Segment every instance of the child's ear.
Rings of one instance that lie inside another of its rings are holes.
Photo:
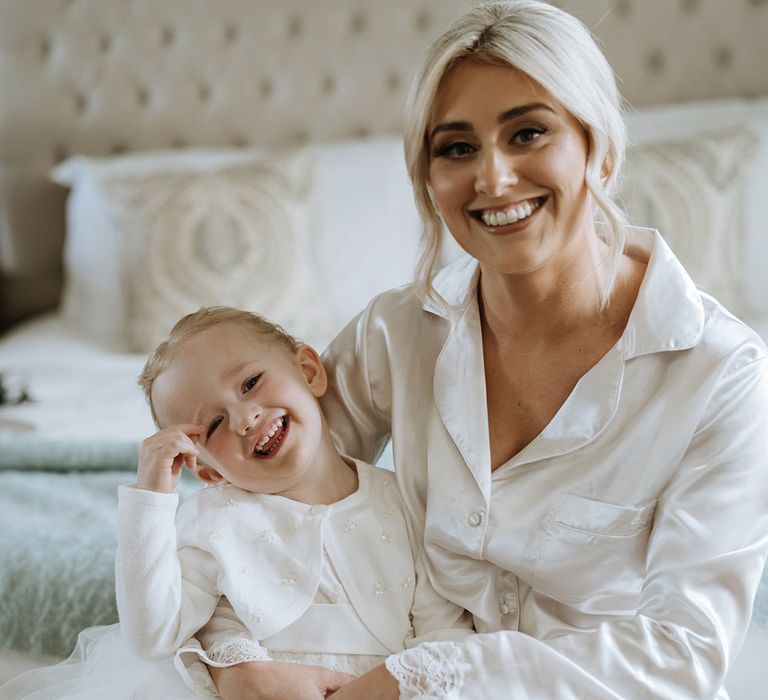
[[[203,464],[198,460],[193,470],[194,473],[197,478],[207,484],[219,484],[227,481],[226,479],[216,470]]]
[[[327,375],[321,359],[317,352],[311,347],[307,345],[301,345],[296,354],[296,359],[314,396],[318,398],[324,395],[327,389],[328,384]]]

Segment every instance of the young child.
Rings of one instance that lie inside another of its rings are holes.
[[[0,688],[0,698],[107,697],[177,698],[216,694],[204,665],[223,666],[251,660],[305,663],[357,675],[381,663],[385,657],[421,640],[455,638],[471,633],[471,622],[465,611],[436,595],[423,572],[392,473],[337,454],[317,400],[326,390],[327,378],[318,354],[260,316],[226,307],[204,308],[181,319],[149,359],[139,379],[160,430],[142,443],[136,483],[119,490],[117,576],[120,640],[115,626],[98,629],[76,660],[19,676],[24,694],[10,695]],[[185,463],[207,485],[177,508],[176,488]],[[50,688],[50,694],[29,694],[31,688]]]

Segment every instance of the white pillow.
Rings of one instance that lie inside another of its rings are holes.
[[[402,156],[401,138],[391,137],[321,144],[302,149],[311,163],[311,179],[306,199],[309,232],[302,251],[309,264],[315,309],[321,309],[322,323],[289,325],[288,330],[301,336],[321,349],[346,322],[378,292],[409,282],[417,254],[419,225]],[[150,178],[157,175],[188,175],[220,172],[232,167],[263,162],[272,158],[267,150],[202,150],[138,153],[108,158],[72,157],[54,169],[52,179],[71,188],[67,206],[67,236],[64,253],[65,282],[62,301],[62,314],[87,338],[112,350],[128,349],[126,286],[122,277],[120,224],[115,217],[109,183],[121,178]],[[311,334],[301,331],[305,325],[313,325]],[[271,309],[255,309],[270,317]],[[296,311],[309,316],[307,308]]]
[[[316,286],[310,247],[311,236],[307,197],[310,178],[309,162],[300,153],[209,172],[159,173],[143,177],[125,176],[104,178],[102,182],[118,238],[121,267],[121,286],[124,292],[124,328],[129,351],[148,353],[167,337],[172,325],[182,316],[202,306],[225,305],[262,312],[299,336],[316,341],[331,333],[328,313]]]
[[[700,137],[712,143],[711,139],[724,138],[743,127],[755,135],[756,140],[750,150],[750,163],[745,163],[745,177],[740,186],[741,228],[732,227],[719,233],[743,241],[743,252],[738,254],[740,270],[734,272],[738,279],[730,279],[731,290],[722,301],[733,304],[734,309],[768,341],[768,277],[764,271],[768,255],[768,98],[755,100],[734,99],[686,103],[648,108],[629,112],[626,116],[633,145],[628,158],[630,170],[633,150],[656,147],[673,141],[690,143]],[[740,297],[736,302],[731,296],[738,286]],[[647,222],[632,221],[640,226]],[[722,194],[729,190],[727,186],[722,188]],[[664,153],[664,145],[657,152]],[[717,196],[717,188],[711,192]]]
[[[753,154],[758,142],[757,134],[743,127],[736,127],[722,132],[702,134],[692,138],[655,144],[646,144],[633,148],[628,159],[622,190],[622,201],[630,221],[658,229],[698,286],[715,297],[733,312],[746,319],[758,314],[759,310],[751,307],[744,271],[747,263],[747,232],[745,224],[745,187],[752,169]]]

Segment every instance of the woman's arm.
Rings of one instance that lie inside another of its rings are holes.
[[[344,454],[375,465],[387,443],[391,434],[390,405],[381,402],[391,393],[388,368],[382,365],[387,359],[385,353],[377,353],[378,364],[374,369],[376,394],[380,397],[379,405],[375,402],[369,355],[369,328],[372,312],[378,300],[374,299],[367,307],[342,330],[323,353],[323,361],[329,380],[328,390],[321,400],[322,408],[338,450]]]

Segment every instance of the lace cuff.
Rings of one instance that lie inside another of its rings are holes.
[[[429,642],[388,657],[385,662],[387,670],[398,682],[401,700],[458,700],[463,685],[465,673],[471,666],[461,660],[461,648],[453,642]]]
[[[248,638],[242,637],[238,637],[215,644],[205,651],[211,665],[223,667],[250,661],[267,661],[271,660],[267,651],[261,645]]]

